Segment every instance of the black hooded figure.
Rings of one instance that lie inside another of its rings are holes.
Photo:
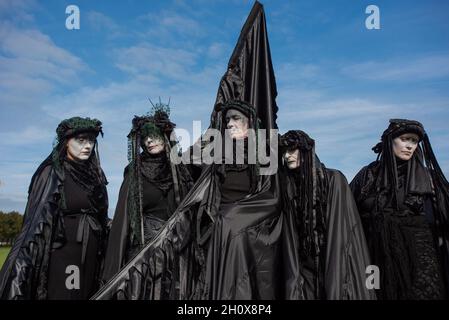
[[[57,129],[57,142],[51,154],[38,168],[31,180],[22,230],[16,239],[0,273],[0,295],[2,299],[56,299],[60,300],[77,299],[87,299],[98,290],[102,262],[107,233],[107,212],[108,206],[106,185],[107,181],[100,166],[96,138],[102,131],[101,122],[95,119],[75,117],[61,121]]]
[[[381,141],[373,149],[378,155],[378,159],[362,169],[350,183],[357,203],[364,227],[373,263],[380,268],[380,289],[375,291],[380,299],[410,299],[414,300],[429,299],[446,299],[448,295],[448,270],[449,227],[448,223],[449,203],[449,185],[440,168],[431,147],[428,137],[421,122],[403,119],[392,119],[381,137]]]
[[[283,260],[293,262],[284,264],[287,287],[289,294],[288,299],[325,299],[329,300],[340,299],[375,299],[374,291],[366,288],[366,269],[369,264],[369,254],[358,211],[352,194],[346,179],[340,171],[326,168],[320,161],[315,152],[315,142],[305,132],[298,130],[291,130],[280,137],[280,148],[284,161],[283,187],[284,219],[284,233],[289,234],[285,238],[286,253],[291,256]],[[302,291],[291,290],[291,286],[299,282],[294,279],[303,279]]]
[[[282,218],[278,174],[262,175],[263,166],[257,160],[253,163],[243,156],[243,163],[233,162],[228,164],[220,162],[204,165],[200,177],[164,227],[131,261],[98,292],[93,299],[150,299],[156,297],[163,299],[274,299],[283,297],[280,259]],[[272,136],[270,129],[276,129],[276,86],[266,30],[265,17],[262,6],[257,0],[242,30],[240,37],[229,62],[227,71],[221,80],[215,105],[211,117],[210,129],[215,129],[221,137],[225,137],[225,130],[229,125],[229,112],[239,111],[240,117],[247,119],[249,129],[266,129],[270,134],[268,140],[260,134],[256,138],[271,146]],[[195,146],[203,150],[212,144],[203,141]],[[243,140],[243,150],[249,150],[247,147],[254,137]],[[235,143],[236,150],[241,144]],[[278,138],[275,134],[276,147]],[[251,151],[244,153],[250,156]]]
[[[152,114],[141,117],[135,116],[132,122],[132,129],[128,136],[128,156],[130,163],[125,169],[123,182],[121,187],[110,234],[103,276],[103,281],[107,281],[114,275],[147,243],[152,240],[178,206],[193,184],[189,173],[185,165],[181,163],[175,166],[170,160],[170,154],[173,150],[176,154],[176,141],[170,141],[171,135],[175,127],[169,118],[170,109],[168,104],[158,103],[153,106]]]

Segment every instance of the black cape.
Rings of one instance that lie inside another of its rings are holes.
[[[281,250],[281,227],[283,223],[279,208],[279,184],[277,175],[267,176],[262,180],[259,191],[234,204],[224,217],[217,216],[220,199],[218,186],[219,182],[213,166],[209,166],[203,172],[196,184],[155,239],[147,245],[114,277],[97,293],[94,299],[235,299],[272,299],[281,297],[281,290],[278,284],[283,283],[278,279],[280,267],[278,258]]]
[[[0,298],[5,299],[47,299],[48,279],[52,276],[48,273],[51,251],[65,242],[65,235],[63,215],[59,206],[59,201],[63,188],[64,178],[56,171],[52,165],[44,162],[33,177],[30,187],[28,201],[25,211],[22,229],[17,237],[11,250],[0,272]],[[106,204],[102,212],[98,212],[98,216],[103,218],[100,223],[106,232],[107,208],[107,196],[104,200]],[[104,194],[108,195],[104,186]]]
[[[325,217],[325,246],[321,260],[324,266],[320,266],[324,273],[322,287],[317,291],[325,291],[316,295],[317,290],[314,278],[315,270],[306,266],[300,257],[298,239],[295,218],[296,210],[286,209],[284,230],[286,234],[285,239],[289,241],[283,245],[287,248],[284,253],[284,266],[286,278],[286,299],[313,299],[322,298],[330,300],[376,299],[374,290],[368,290],[365,283],[367,277],[366,268],[370,263],[369,253],[358,211],[353,196],[346,179],[340,171],[326,168],[324,172],[328,179],[327,201]],[[286,193],[291,195],[293,186],[292,178],[288,177],[286,182],[287,188]]]

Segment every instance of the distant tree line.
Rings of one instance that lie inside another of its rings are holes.
[[[7,246],[12,245],[15,238],[21,230],[23,220],[23,216],[19,212],[13,211],[6,213],[0,210],[0,246]]]

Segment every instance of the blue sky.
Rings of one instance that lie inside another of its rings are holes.
[[[0,211],[24,210],[30,178],[41,161],[50,153],[57,125],[62,119],[76,115],[94,117],[103,121],[105,136],[99,143],[102,165],[109,180],[110,216],[114,209],[126,159],[126,138],[133,116],[146,113],[150,108],[147,98],[167,100],[171,96],[172,118],[179,128],[192,129],[192,120],[201,120],[205,129],[209,121],[219,82],[253,1],[208,1],[204,0],[176,1],[92,1],[82,0],[66,1],[0,0]],[[445,174],[449,176],[449,125],[449,5],[448,1],[381,1],[345,0],[287,1],[263,1],[273,62],[278,88],[278,124],[282,133],[290,129],[303,129],[316,140],[318,155],[327,166],[340,169],[350,180],[360,168],[376,158],[370,148],[378,141],[390,118],[400,117],[420,120],[427,129],[434,149]],[[81,30],[65,29],[66,6],[76,4],[81,12]],[[366,8],[371,3],[380,8],[381,30],[365,29]]]

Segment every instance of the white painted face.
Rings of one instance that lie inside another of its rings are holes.
[[[67,158],[74,161],[84,161],[88,160],[92,152],[96,142],[96,138],[94,134],[85,133],[81,133],[71,138],[67,142]]]
[[[144,140],[144,145],[147,150],[149,154],[156,155],[161,153],[164,149],[165,145],[164,141],[160,138],[150,137],[146,137]]]
[[[418,145],[419,141],[419,135],[412,133],[405,133],[393,139],[393,151],[396,157],[402,160],[410,160],[414,153]]]
[[[295,169],[299,167],[299,159],[300,161],[299,153],[299,149],[293,149],[295,150],[287,151],[285,152],[284,157],[285,160],[289,169],[291,170]]]
[[[248,118],[241,112],[237,110],[233,109],[229,109],[226,114],[226,127],[231,138],[237,140],[245,139],[248,135]]]

